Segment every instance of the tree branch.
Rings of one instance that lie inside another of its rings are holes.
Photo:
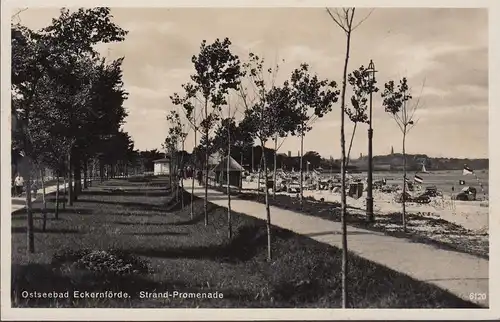
[[[331,18],[337,25],[339,27],[345,32],[347,33],[348,31],[343,25],[343,24],[339,22],[342,21],[337,11],[336,13],[338,17],[336,18],[334,17],[329,8],[325,8],[327,12]]]
[[[371,9],[369,13],[362,19],[353,27],[352,27],[351,31],[353,31],[357,28],[365,21],[369,18],[375,9]]]

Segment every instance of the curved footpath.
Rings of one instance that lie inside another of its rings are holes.
[[[459,297],[484,306],[488,307],[489,261],[470,255],[457,252],[439,249],[429,245],[413,242],[407,239],[393,237],[371,231],[348,226],[348,249],[361,257],[412,277],[417,280],[433,284],[454,294]],[[317,241],[341,248],[341,223],[330,221],[271,206],[271,219],[273,225],[307,236]],[[233,211],[266,220],[265,205],[258,202],[239,199],[237,196],[231,198],[231,207]],[[222,207],[227,207],[226,195],[217,190],[208,189],[208,201]],[[204,187],[195,184],[194,194],[203,199],[205,195]],[[183,186],[191,194],[191,182],[189,179]],[[481,299],[486,293],[486,300]],[[476,295],[471,298],[471,293]]]

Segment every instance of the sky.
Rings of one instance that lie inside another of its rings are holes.
[[[129,115],[123,128],[132,136],[137,149],[160,149],[168,130],[167,113],[176,108],[170,101],[170,94],[183,91],[181,85],[189,81],[189,77],[195,70],[190,58],[198,52],[201,41],[206,39],[208,43],[227,37],[232,41],[232,51],[245,62],[250,51],[264,58],[270,66],[279,62],[280,69],[276,79],[277,85],[289,78],[292,71],[302,63],[309,63],[312,72],[323,78],[336,81],[341,87],[346,38],[344,32],[334,24],[324,8],[111,8],[116,23],[129,32],[123,42],[98,47],[102,54],[112,59],[125,56],[123,67],[125,88],[129,95],[125,105]],[[435,157],[488,158],[488,9],[363,8],[356,10],[355,22],[369,16],[353,33],[348,71],[367,65],[371,59],[375,63],[378,86],[382,89],[385,82],[407,77],[413,94],[412,104],[418,104],[419,108],[415,114],[418,123],[407,136],[406,153],[423,153]],[[304,151],[316,151],[325,157],[340,158],[340,103],[336,103],[331,113],[316,121],[304,141]],[[391,145],[396,153],[402,151],[402,134],[395,121],[383,108],[380,93],[373,95],[373,150],[375,155],[390,153]],[[17,15],[23,25],[36,29],[46,26],[59,12],[59,8],[36,8],[32,7]],[[366,155],[368,150],[367,125],[361,124],[357,128],[350,157]],[[288,137],[281,144],[279,152],[297,154],[301,144],[298,138]],[[195,143],[192,130],[186,141],[185,147],[189,152]],[[346,119],[346,142],[350,141],[353,124]],[[232,104],[238,104],[235,98],[231,98]]]

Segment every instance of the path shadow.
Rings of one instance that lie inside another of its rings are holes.
[[[85,199],[81,199],[77,202],[84,203],[88,203],[93,204],[91,203],[100,204],[105,204],[121,206],[126,207],[140,208],[144,208],[148,210],[151,209],[155,208],[159,208],[161,206],[158,204],[153,204],[137,202],[129,202],[113,201],[99,200]]]
[[[129,250],[135,255],[160,258],[181,258],[205,260],[235,264],[237,263],[246,262],[267,249],[267,232],[265,226],[244,226],[238,230],[231,241],[218,245],[191,247],[182,247],[170,248],[166,247],[156,248],[140,248]],[[290,238],[294,235],[292,232],[275,228],[273,234],[274,238]]]
[[[168,196],[168,191],[164,190],[154,189],[144,189],[141,191],[136,190],[134,191],[124,190],[120,190],[116,189],[116,190],[105,191],[101,190],[95,190],[83,191],[81,195],[106,196],[137,196],[152,197],[159,196],[157,197],[164,196]]]
[[[39,233],[44,234],[44,233],[49,234],[83,234],[83,232],[76,229],[64,229],[52,228],[48,228],[44,231],[40,228],[35,227],[34,230],[35,233]],[[27,228],[23,226],[24,227],[12,227],[11,229],[11,233],[14,234],[19,233],[23,233],[23,234],[27,232]]]
[[[69,214],[90,215],[94,213],[91,209],[81,208],[76,208],[66,207],[65,209],[61,208],[59,210],[59,215]],[[28,209],[25,208],[17,210],[16,211],[11,214],[13,214],[12,218],[18,217],[21,215],[25,215],[27,214],[27,210]],[[46,213],[49,215],[53,216],[55,213],[55,209],[51,207],[46,208]],[[43,209],[41,208],[33,208],[32,211],[33,214],[41,214],[43,213]]]
[[[68,201],[68,199],[63,196],[62,198],[60,195],[59,200],[59,204],[64,203]],[[51,198],[46,198],[47,202],[55,203],[57,200],[57,198],[53,197],[49,197]]]
[[[179,221],[167,223],[165,225],[175,226],[194,225],[204,220],[204,216],[203,212],[202,214],[196,215],[191,219],[183,221]]]
[[[139,232],[135,233],[124,233],[124,235],[141,236],[185,236],[189,235],[188,233],[178,232]]]
[[[27,215],[20,215],[16,216],[13,216],[11,220],[14,222],[15,221],[23,221],[27,220]],[[56,218],[51,216],[46,218],[47,221],[62,222],[67,220],[65,219],[60,217],[56,219]],[[42,215],[37,213],[37,214],[34,215],[34,220],[43,220],[43,216]]]
[[[121,221],[112,221],[108,223],[128,226],[158,226],[169,225],[168,223],[152,222],[139,222]]]

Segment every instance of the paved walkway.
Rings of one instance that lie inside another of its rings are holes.
[[[479,293],[486,294],[487,300],[473,300],[471,301],[484,306],[488,306],[489,261],[471,255],[439,249],[432,246],[420,243],[416,243],[406,239],[391,237],[380,233],[348,226],[348,249],[359,256],[410,276],[417,280],[433,284],[452,293],[461,298],[468,300],[471,293]],[[309,237],[320,242],[341,248],[341,223],[330,221],[271,206],[271,220],[273,225],[284,228]],[[266,218],[265,205],[254,201],[243,200],[232,196],[231,206],[232,210],[265,220]],[[227,196],[218,191],[209,189],[207,198],[210,202],[223,207],[227,207]],[[194,195],[204,198],[204,188],[195,183]],[[191,193],[191,180],[187,180],[184,185],[187,191]]]
[[[11,212],[14,212],[20,209],[22,209],[26,207],[26,198],[24,194],[20,197],[11,197]],[[57,184],[53,184],[55,185],[50,185],[46,187],[46,195],[55,192],[57,189]],[[42,190],[40,187],[37,194],[37,198],[33,198],[32,201],[42,198]],[[60,186],[60,190],[64,189],[64,185],[61,179]],[[82,186],[83,184],[83,178],[82,180]]]

